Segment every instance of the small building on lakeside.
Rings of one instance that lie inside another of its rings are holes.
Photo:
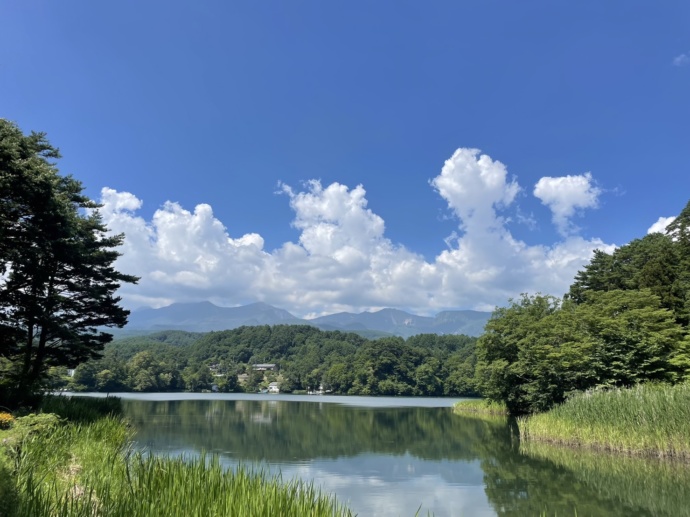
[[[251,368],[255,371],[274,371],[277,369],[277,365],[273,363],[262,363],[258,364],[253,364]]]

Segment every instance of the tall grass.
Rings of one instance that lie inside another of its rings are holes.
[[[298,481],[284,481],[278,476],[270,476],[263,472],[240,468],[234,471],[224,469],[217,457],[183,458],[162,458],[133,452],[129,449],[130,437],[126,425],[115,417],[105,417],[90,423],[61,424],[48,432],[28,434],[8,457],[12,458],[16,489],[12,492],[16,503],[9,517],[46,517],[50,516],[79,517],[93,516],[124,517],[164,516],[169,517],[250,516],[349,516],[352,512],[339,504],[334,497],[322,494],[313,485]],[[88,412],[78,414],[83,418]]]
[[[615,451],[625,453],[690,459],[690,384],[686,383],[674,386],[657,384],[639,385],[633,388],[589,392],[575,396],[548,412],[518,419],[521,439]]]
[[[468,400],[463,400],[456,403],[453,408],[454,412],[458,414],[478,414],[501,415],[509,415],[505,404],[498,402],[494,402],[487,399],[470,399]]]
[[[42,400],[40,408],[42,412],[55,414],[72,422],[93,422],[105,416],[120,416],[122,413],[122,408],[121,399],[117,397],[100,397],[96,398],[84,397],[73,397],[61,395],[46,395]]]

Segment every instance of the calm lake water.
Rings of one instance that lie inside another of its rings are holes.
[[[296,477],[313,482],[327,492],[334,494],[360,516],[413,516],[421,506],[419,515],[454,516],[536,515],[563,516],[690,516],[690,465],[597,454],[543,446],[521,447],[513,423],[501,418],[469,418],[453,414],[450,406],[459,399],[210,394],[116,394],[123,399],[124,411],[136,430],[136,445],[153,453],[194,456],[206,451],[218,454],[229,469],[241,463],[281,473],[284,479]]]

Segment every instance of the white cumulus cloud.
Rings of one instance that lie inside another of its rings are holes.
[[[575,274],[590,258],[594,249],[611,250],[613,247],[598,239],[587,240],[570,233],[551,245],[533,246],[516,239],[507,228],[503,213],[511,207],[520,189],[516,179],[509,177],[506,166],[475,149],[458,149],[430,183],[459,219],[458,232],[439,243],[439,254],[431,261],[386,237],[384,220],[370,208],[363,185],[352,188],[336,182],[325,186],[315,179],[296,190],[284,184],[282,187],[294,214],[292,225],[301,233],[295,242],[285,242],[276,250],[265,250],[262,236],[253,233],[233,237],[208,204],[200,204],[190,211],[173,202],[166,202],[148,222],[137,214],[143,203],[131,193],[102,189],[103,219],[113,232],[124,232],[127,236],[117,268],[126,273],[141,276],[140,285],[123,287],[121,293],[128,306],[162,306],[175,301],[209,300],[221,305],[236,305],[260,300],[305,316],[390,306],[426,313],[452,308],[475,308],[481,310],[505,304],[508,298],[524,292],[545,292],[559,295],[566,291]],[[584,175],[594,200],[576,196],[587,188],[569,187],[571,195],[547,194],[557,178],[546,178],[540,191],[555,212],[567,220],[575,209],[597,204],[590,176]]]
[[[446,201],[448,205],[462,222],[462,226],[466,231],[477,230],[485,231],[500,228],[503,221],[497,214],[497,210],[511,204],[520,189],[516,180],[507,181],[507,168],[500,161],[493,161],[488,155],[480,155],[480,151],[476,149],[461,148],[455,151],[452,157],[445,162],[440,175],[433,179],[431,183]]]
[[[565,236],[577,232],[578,228],[572,223],[571,218],[576,215],[577,211],[588,208],[596,208],[601,191],[594,183],[590,172],[580,175],[569,175],[561,177],[543,177],[536,183],[533,193],[541,202],[551,210],[553,221],[560,233]]]
[[[660,217],[647,231],[648,234],[655,233],[665,233],[667,226],[673,222],[676,218],[674,215],[669,217]]]

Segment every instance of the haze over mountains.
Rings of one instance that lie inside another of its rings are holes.
[[[387,308],[374,312],[351,313],[343,312],[308,320],[299,318],[286,311],[261,302],[238,307],[219,307],[210,302],[178,303],[157,309],[147,308],[132,311],[125,331],[130,332],[134,331],[181,330],[201,332],[231,329],[244,326],[288,324],[308,324],[324,330],[336,330],[361,333],[370,337],[387,334],[400,336],[405,338],[421,333],[481,335],[486,321],[490,318],[490,313],[470,310],[444,311],[433,317],[418,316],[400,310]]]

